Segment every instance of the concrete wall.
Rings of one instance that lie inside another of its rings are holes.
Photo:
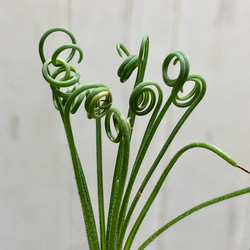
[[[196,0],[147,0],[101,1],[57,0],[51,1],[11,0],[1,3],[0,16],[1,44],[0,49],[0,80],[1,84],[0,101],[1,116],[0,121],[0,248],[6,250],[52,250],[87,249],[87,245],[81,211],[65,135],[59,115],[53,107],[50,88],[41,75],[41,64],[38,53],[38,43],[41,36],[47,29],[57,26],[68,28],[74,33],[80,46],[84,52],[84,62],[79,66],[84,82],[100,81],[108,85],[116,97],[115,105],[125,110],[126,95],[131,91],[131,84],[120,84],[116,74],[121,61],[115,50],[115,42],[123,42],[132,53],[138,53],[141,38],[147,33],[150,38],[150,50],[149,61],[145,80],[153,80],[162,84],[165,96],[169,95],[169,89],[165,87],[161,78],[161,66],[165,56],[176,49],[185,51],[190,60],[191,72],[200,74],[206,79],[208,87],[206,96],[179,133],[153,180],[158,176],[168,160],[180,147],[194,141],[208,141],[218,146],[235,158],[240,165],[250,169],[249,151],[250,131],[249,69],[250,63],[250,2],[246,0],[212,0],[208,1]],[[229,166],[217,157],[206,151],[197,149],[188,153],[179,161],[169,177],[140,231],[132,249],[136,249],[144,238],[173,217],[198,203],[208,199],[249,185],[250,178],[242,172]],[[246,195],[209,208],[189,217],[166,232],[147,249],[232,250],[245,250],[250,248],[250,196]],[[93,196],[95,210],[97,212],[95,179],[94,156],[95,147],[86,144],[92,137],[84,131],[93,127],[93,121],[83,121],[77,118],[74,124],[77,134],[86,173]],[[175,123],[180,115],[180,110],[172,109],[165,126],[161,127],[160,138],[151,150],[153,157],[168,131]],[[106,196],[108,196],[112,171],[112,154],[105,159]],[[105,155],[116,148],[112,145],[108,144]],[[150,192],[145,190],[144,197]]]

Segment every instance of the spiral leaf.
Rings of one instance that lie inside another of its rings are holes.
[[[122,83],[128,80],[128,79],[131,75],[134,70],[138,65],[138,56],[134,55],[129,55],[121,65],[118,70],[117,74],[120,78],[120,80]]]
[[[188,107],[192,104],[197,101],[200,101],[203,96],[204,96],[206,88],[206,83],[204,79],[199,75],[195,75],[191,74],[193,75],[189,75],[187,79],[183,85],[181,89],[182,90],[177,93],[175,100],[174,98],[173,103],[178,107],[179,107],[183,108]],[[187,93],[183,95],[183,90],[186,84],[190,82],[194,83],[193,84],[193,86],[191,90]]]
[[[113,142],[117,143],[121,141],[124,135],[127,130],[131,132],[131,128],[128,120],[122,115],[121,115],[120,111],[112,107],[106,116],[105,121],[105,128],[108,138]],[[114,129],[116,133],[116,136],[112,131],[111,124],[113,124]]]
[[[102,117],[107,114],[112,104],[112,96],[107,87],[99,87],[96,89],[92,90],[92,92],[87,96],[85,104],[85,108],[88,113],[89,113],[89,118],[93,118],[97,119]]]
[[[76,40],[72,33],[62,28],[53,28],[46,32],[42,37],[39,44],[39,53],[43,64],[42,69],[42,75],[51,87],[55,108],[59,111],[63,122],[70,150],[76,181],[81,203],[89,246],[90,250],[109,249],[123,249],[129,250],[140,226],[157,195],[168,174],[179,158],[188,150],[196,147],[205,148],[216,154],[232,165],[250,174],[250,172],[237,164],[232,158],[216,147],[208,143],[200,142],[189,144],[178,151],[170,161],[161,174],[145,204],[139,213],[130,232],[126,232],[138,201],[142,193],[179,130],[198,104],[202,99],[206,90],[206,82],[201,76],[189,73],[189,62],[187,56],[182,51],[176,51],[168,55],[165,59],[162,66],[162,77],[167,86],[171,88],[170,94],[163,106],[163,91],[156,82],[143,81],[148,57],[149,39],[147,35],[143,37],[138,55],[131,55],[124,45],[120,43],[116,46],[118,54],[122,57],[123,53],[126,57],[119,67],[117,74],[121,82],[126,82],[137,68],[137,73],[135,84],[129,99],[129,108],[127,116],[124,116],[120,110],[112,107],[112,96],[107,86],[101,83],[95,82],[83,84],[78,69],[70,64],[77,51],[79,57],[78,64],[83,60],[83,53],[80,47],[76,44]],[[83,103],[88,117],[96,119],[96,148],[99,218],[99,238],[97,231],[94,213],[84,173],[75,143],[71,122],[71,115],[77,112]],[[132,201],[129,200],[138,174],[154,136],[171,105],[181,108],[186,108],[166,140],[147,171]],[[105,117],[104,123],[107,136],[113,143],[118,143],[118,151],[114,170],[107,221],[105,219],[102,165],[102,122],[101,117]],[[146,115],[152,113],[145,130],[128,179],[127,175],[130,161],[129,157],[132,132],[136,117]],[[142,249],[161,233],[169,227],[186,216],[200,209],[223,200],[249,192],[249,187],[201,204],[179,216],[154,233],[139,249]],[[55,32],[62,32],[71,39],[71,43],[59,46],[48,60],[45,56],[44,45],[48,37]],[[176,77],[170,77],[170,67],[179,69]],[[61,58],[66,50],[70,50],[66,58]]]
[[[58,65],[57,58],[59,57],[60,53],[68,49],[73,49],[73,51],[76,51],[76,49],[79,53],[79,58],[78,63],[80,63],[82,61],[83,57],[83,53],[81,49],[78,45],[74,44],[66,44],[62,46],[61,46],[57,49],[55,51],[52,56],[51,60],[53,65],[56,66],[60,66],[60,62]],[[66,61],[67,63],[73,58],[69,57],[71,58],[67,58]]]
[[[65,60],[57,58],[56,61],[56,63],[62,65],[62,66],[57,69],[57,70],[52,73],[54,74],[50,74],[49,65],[52,64],[52,59],[49,59],[43,64],[42,73],[46,81],[53,86],[58,87],[68,87],[73,85],[78,82],[80,78],[80,74],[76,68],[69,65]],[[65,72],[64,76],[58,80],[55,78],[60,74],[62,73]],[[75,75],[71,75],[71,72],[75,73],[73,74]]]
[[[131,109],[133,113],[140,116],[148,114],[154,107],[157,102],[157,107],[159,108],[162,102],[162,91],[160,87],[157,83],[153,82],[142,82],[135,87],[130,97],[129,103]],[[156,87],[158,94],[158,101],[155,91],[150,87],[154,87],[152,86]]]
[[[68,35],[70,38],[72,42],[72,44],[76,44],[76,40],[74,36],[71,32],[66,29],[58,27],[54,28],[53,28],[44,33],[44,34],[41,38],[39,44],[39,52],[42,63],[44,63],[46,60],[46,58],[44,54],[44,46],[45,42],[49,35],[56,32],[62,32]],[[66,60],[67,62],[71,61],[71,60],[74,56],[76,50],[74,49],[76,48],[72,48],[72,50],[70,54]]]
[[[86,96],[85,107],[85,108],[87,112],[88,118],[93,118],[97,119],[103,117],[109,110],[112,104],[112,96],[108,89],[104,84],[98,83],[90,83],[88,84],[82,85],[71,93],[67,100],[65,104],[65,112],[66,114],[70,112],[74,113],[77,111],[83,100]]]
[[[180,51],[176,51],[168,55],[165,59],[163,63],[162,69],[163,79],[166,84],[171,87],[178,87],[181,85],[183,85],[187,78],[189,74],[189,62],[187,57],[184,53]],[[168,72],[170,64],[173,60],[173,65],[175,65],[178,63],[180,64],[180,68],[179,73],[177,78],[173,79],[170,77],[169,76]]]
[[[120,80],[122,83],[127,81],[135,69],[138,67],[137,79],[136,82],[135,86],[140,82],[144,79],[143,78],[145,71],[147,61],[148,53],[149,40],[148,36],[144,36],[142,40],[140,48],[139,55],[130,55],[130,54],[123,44],[119,43],[118,43],[116,48],[117,48],[118,53],[122,58],[122,50],[127,56],[127,57],[118,69],[117,74],[120,78]]]

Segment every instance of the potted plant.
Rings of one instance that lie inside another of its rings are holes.
[[[95,250],[101,249],[111,250],[130,249],[140,226],[172,168],[178,160],[186,151],[196,148],[204,148],[216,154],[231,165],[240,169],[249,174],[249,171],[239,166],[231,157],[215,146],[205,142],[193,142],[179,149],[172,157],[161,174],[150,194],[144,194],[144,190],[175,137],[187,119],[205,95],[206,89],[206,81],[199,75],[189,73],[189,61],[186,55],[180,51],[176,51],[168,55],[165,59],[162,66],[162,76],[165,83],[171,90],[169,97],[163,103],[163,91],[158,83],[144,80],[144,76],[148,59],[149,41],[148,35],[143,37],[138,55],[130,54],[123,44],[117,44],[118,55],[126,57],[120,66],[117,73],[121,82],[127,81],[133,72],[137,71],[134,87],[130,95],[128,112],[125,116],[119,109],[112,106],[113,97],[108,87],[102,83],[96,82],[84,84],[81,80],[81,76],[77,68],[70,64],[76,52],[79,54],[78,64],[83,60],[83,52],[77,44],[74,35],[69,31],[63,28],[54,28],[47,31],[42,37],[39,44],[39,51],[42,63],[42,73],[44,78],[50,85],[52,91],[54,106],[59,112],[64,125],[72,160],[76,182],[82,208],[89,248]],[[91,197],[76,145],[70,118],[72,114],[76,114],[81,106],[85,108],[87,117],[95,122],[96,130],[96,140],[97,178],[99,213],[99,231],[97,227],[97,223],[93,210]],[[171,105],[184,110],[183,114],[166,140],[148,172],[144,174],[142,183],[136,183],[139,170],[143,168],[143,160],[150,152],[149,148],[158,128]],[[102,134],[102,127],[105,127],[106,134],[110,141],[117,144],[117,155],[113,173],[112,186],[109,201],[109,210],[105,211],[105,205],[103,185],[103,175]],[[210,205],[250,192],[250,186],[212,199],[193,207],[174,218],[156,231],[142,243],[138,249],[143,249],[162,233],[179,221],[193,213]],[[131,166],[130,157],[131,140],[136,125],[135,121],[145,115],[150,116],[134,161]],[[71,39],[71,43],[58,47],[49,59],[45,58],[44,48],[46,38],[55,32],[63,32]],[[128,226],[135,209],[142,194],[149,196],[130,230]],[[179,72],[176,78],[169,77],[169,66],[179,64]],[[192,83],[192,88],[186,93],[183,87],[188,83]],[[70,50],[69,56],[64,60],[61,56],[65,50]],[[140,184],[138,189],[134,194],[132,191],[135,183]]]

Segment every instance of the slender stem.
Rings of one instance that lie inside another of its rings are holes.
[[[184,147],[176,153],[167,166],[160,177],[147,201],[132,228],[125,244],[124,250],[129,250],[136,234],[143,220],[152,204],[156,197],[160,189],[168,174],[176,162],[183,153],[193,148],[198,147],[207,149],[213,152],[233,166],[236,168],[237,164],[232,158],[216,147],[210,144],[203,142],[196,142],[194,143],[188,144],[188,145]]]
[[[180,51],[173,52],[165,58],[162,68],[163,80],[172,90],[171,94],[164,106],[160,111],[162,94],[156,84],[151,82],[158,90],[159,100],[155,106],[155,94],[143,80],[147,62],[149,41],[148,36],[144,36],[141,45],[139,55],[131,55],[122,44],[118,44],[117,49],[120,56],[122,51],[128,56],[117,71],[121,82],[125,82],[137,67],[137,74],[133,91],[131,95],[127,118],[118,110],[110,107],[112,102],[112,96],[104,84],[94,83],[82,85],[80,78],[80,72],[69,64],[77,50],[80,57],[78,62],[82,61],[83,55],[82,50],[77,46],[74,36],[67,30],[60,28],[55,28],[46,32],[42,37],[39,44],[39,52],[43,64],[42,73],[46,81],[50,83],[53,94],[54,105],[59,112],[63,121],[69,145],[76,181],[81,203],[88,241],[90,250],[121,250],[128,224],[141,194],[178,131],[205,94],[206,87],[205,80],[197,75],[189,75],[189,63],[185,54]],[[75,113],[86,96],[85,108],[89,118],[96,118],[96,145],[97,179],[99,218],[100,244],[98,237],[96,223],[87,183],[74,140],[70,119],[70,113]],[[139,170],[154,135],[171,104],[181,108],[188,108],[170,134],[146,175],[127,212],[128,205],[132,189]],[[205,148],[213,152],[234,166],[248,173],[249,171],[237,165],[235,161],[215,146],[202,142],[188,144],[176,153],[162,173],[130,231],[123,250],[129,250],[136,234],[143,220],[155,199],[171,169],[182,154],[188,150],[197,147]],[[106,115],[105,123],[107,134],[113,142],[119,142],[118,150],[114,172],[109,205],[107,224],[105,229],[105,220],[102,153],[102,130],[100,117]],[[124,189],[126,181],[129,161],[129,154],[132,131],[137,115],[143,115],[149,113],[154,106],[154,111],[146,129],[136,157],[126,189]],[[166,224],[149,237],[138,249],[143,249],[159,235],[180,220],[196,211],[213,204],[236,196],[250,192],[250,187],[209,200],[188,210]],[[70,37],[72,44],[67,44],[60,47],[55,51],[50,59],[46,60],[43,49],[46,38],[52,33],[57,31],[64,32]],[[172,61],[180,64],[180,72],[176,79],[169,78],[168,69]],[[184,84],[193,80],[194,86],[188,94],[183,94]],[[118,136],[114,137],[106,121],[110,122],[111,116]],[[59,57],[60,53],[68,49],[72,49],[65,61]],[[50,71],[50,65],[57,68],[51,75]],[[59,81],[58,77],[64,73],[64,75]],[[147,86],[144,90],[140,88]],[[132,96],[140,97],[134,99]],[[149,103],[149,99],[154,101]]]
[[[120,237],[120,242],[122,242],[125,232],[133,212],[140,197],[137,194],[143,190],[151,177],[162,158],[165,154],[169,146],[180,129],[186,120],[204,96],[206,89],[206,84],[204,79],[200,76],[192,74],[188,76],[187,80],[192,80],[197,84],[195,90],[197,94],[195,96],[190,103],[188,108],[176,125],[160,151],[147,174],[144,179],[141,185],[132,202],[124,222]],[[127,202],[130,195],[131,191],[133,185],[139,169],[149,146],[154,135],[159,125],[167,111],[169,107],[174,101],[180,90],[180,87],[173,90],[171,95],[155,120],[147,129],[141,144],[131,173],[127,190],[124,201],[125,202],[124,207],[127,206]]]
[[[122,243],[126,230],[129,219],[127,220],[125,225],[124,226],[126,211],[127,213],[127,208],[131,192],[138,172],[142,162],[146,153],[155,131],[151,134],[150,132],[153,126],[161,105],[162,103],[162,93],[160,89],[158,89],[158,94],[159,94],[157,103],[149,122],[145,132],[136,157],[130,176],[129,181],[127,185],[125,194],[122,203],[119,218],[120,229],[119,240],[119,246],[121,247]],[[152,85],[156,85],[157,89],[158,88],[157,84],[151,83]],[[156,130],[157,126],[156,125],[155,130]],[[145,85],[147,84],[146,82]]]
[[[136,78],[134,86],[134,89],[139,83],[143,82],[144,77],[147,63],[148,58],[149,46],[149,40],[148,36],[144,36],[141,44],[139,56],[140,64],[138,65],[138,69]],[[131,127],[134,127],[135,120],[136,116],[129,107],[127,118],[128,116],[130,123]]]
[[[65,116],[65,112],[64,108],[60,99],[57,95],[54,95],[54,100],[59,111],[64,125],[67,137],[73,165],[78,191],[80,198],[81,203],[86,227],[86,230],[89,246],[91,250],[99,249],[98,237],[97,235],[94,216],[90,198],[86,181],[79,158],[75,145],[71,126],[69,116]],[[53,93],[54,93],[56,87],[51,86]]]
[[[95,219],[91,201],[86,180],[76,148],[75,144],[71,125],[69,115],[69,110],[65,110],[63,122],[64,122],[65,129],[67,137],[71,155],[74,170],[78,191],[80,198],[83,214],[83,215],[85,222],[87,236],[89,244],[89,248],[92,250],[99,250],[100,248],[97,232]]]
[[[98,119],[96,119],[96,145],[97,165],[97,178],[98,192],[99,212],[100,235],[100,240],[101,250],[104,250],[105,248],[105,218],[104,203],[103,184],[103,176],[102,157],[102,137],[101,126],[101,122],[100,118]]]
[[[132,188],[134,184],[137,175],[143,160],[155,132],[161,120],[162,119],[157,119],[157,121],[151,128],[147,128],[148,133],[145,133],[141,144],[130,176],[125,195],[123,201],[123,205],[122,203],[123,208],[122,213],[123,211],[122,217],[123,217],[127,210],[128,201],[131,194]],[[140,197],[139,197],[137,192],[131,204],[128,212],[124,221],[122,219],[122,225],[119,244],[121,245],[125,235],[127,228],[129,222],[138,201]],[[146,185],[157,166],[161,158],[161,152],[163,152],[163,150],[162,149],[157,158],[154,162],[154,163],[150,169],[143,182],[139,188],[140,191],[144,189]],[[167,150],[167,146],[170,144],[169,138],[165,144],[165,150]],[[171,101],[167,103],[166,102],[165,108],[166,106],[165,112],[169,106],[171,102]]]
[[[116,248],[117,243],[118,217],[120,206],[122,194],[122,187],[121,182],[124,181],[120,178],[121,172],[121,168],[123,168],[124,152],[124,146],[122,142],[121,142],[119,146],[115,168],[113,179],[112,189],[111,191],[110,202],[108,218],[107,226],[106,241],[106,249],[113,250],[117,249]]]
[[[129,179],[129,183],[125,194],[124,203],[124,207],[127,206],[128,200],[138,172],[147,151],[154,135],[162,120],[169,108],[179,90],[177,88],[171,95],[168,99],[166,103],[160,112],[157,118],[154,117],[155,121],[149,124],[144,135],[141,145],[139,150]],[[200,95],[200,98],[193,102],[191,106],[186,111],[181,118],[173,130],[163,146],[145,177],[142,183],[139,188],[139,191],[143,190],[147,184],[155,170],[171,143],[182,126],[204,95],[206,89],[203,89]],[[137,192],[131,204],[128,212],[124,221],[123,226],[120,237],[120,244],[123,239],[129,222],[135,208],[139,199],[138,192]]]
[[[250,187],[248,187],[217,197],[202,203],[186,211],[175,218],[163,226],[158,230],[154,233],[146,240],[144,242],[138,249],[139,250],[143,250],[147,246],[162,233],[175,224],[186,217],[197,211],[206,207],[225,200],[242,195],[248,193],[250,193]]]
[[[110,123],[110,119],[113,113],[114,114],[114,118],[119,126],[118,133],[122,134],[120,139],[117,157],[115,167],[111,192],[109,210],[107,226],[106,241],[106,249],[111,250],[115,250],[117,246],[118,234],[119,228],[118,221],[118,217],[126,179],[129,160],[130,138],[130,130],[125,117],[123,115],[119,110],[115,108],[111,108],[109,113],[106,117],[106,122]]]

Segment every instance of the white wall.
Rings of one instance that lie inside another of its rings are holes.
[[[26,0],[20,1],[12,0],[1,3],[0,16],[1,44],[0,49],[0,74],[1,90],[0,106],[1,112],[0,129],[0,247],[5,250],[13,250],[88,249],[80,207],[65,136],[59,115],[53,107],[50,88],[41,76],[41,64],[38,53],[38,43],[41,36],[47,29],[57,26],[68,28],[74,33],[85,54],[83,63],[79,66],[84,82],[101,81],[109,86],[117,96],[115,104],[125,110],[122,98],[124,92],[129,93],[132,85],[119,83],[116,72],[121,60],[116,53],[115,46],[116,42],[123,42],[132,53],[138,53],[141,38],[145,34],[150,35],[150,57],[145,80],[153,80],[163,84],[161,77],[161,65],[166,55],[176,49],[184,50],[190,59],[191,72],[201,74],[207,81],[208,89],[205,98],[189,119],[170,149],[168,159],[176,150],[192,141],[208,141],[220,147],[234,157],[240,165],[250,169],[249,150],[250,133],[249,98],[250,34],[250,2],[246,0],[212,0],[208,1],[194,0],[138,0],[110,1],[48,0],[38,1]],[[188,153],[178,162],[150,213],[151,218],[143,224],[133,247],[135,250],[144,237],[174,216],[202,201],[249,185],[250,178],[239,170],[234,169],[210,153],[203,150],[195,150]],[[245,250],[250,248],[250,196],[246,195],[206,209],[188,218],[165,233],[146,249],[233,250]],[[84,165],[90,182],[90,188],[95,199],[95,167],[90,167],[94,162],[94,155],[82,152]],[[171,110],[168,128],[177,120],[180,114],[178,110]],[[84,125],[80,119],[76,126],[77,133],[93,126],[89,121]],[[108,166],[105,170],[105,175],[108,180],[113,170]],[[79,138],[80,148],[84,149],[86,137]],[[166,131],[163,127],[161,135],[166,135]],[[164,86],[166,96],[169,89]]]

